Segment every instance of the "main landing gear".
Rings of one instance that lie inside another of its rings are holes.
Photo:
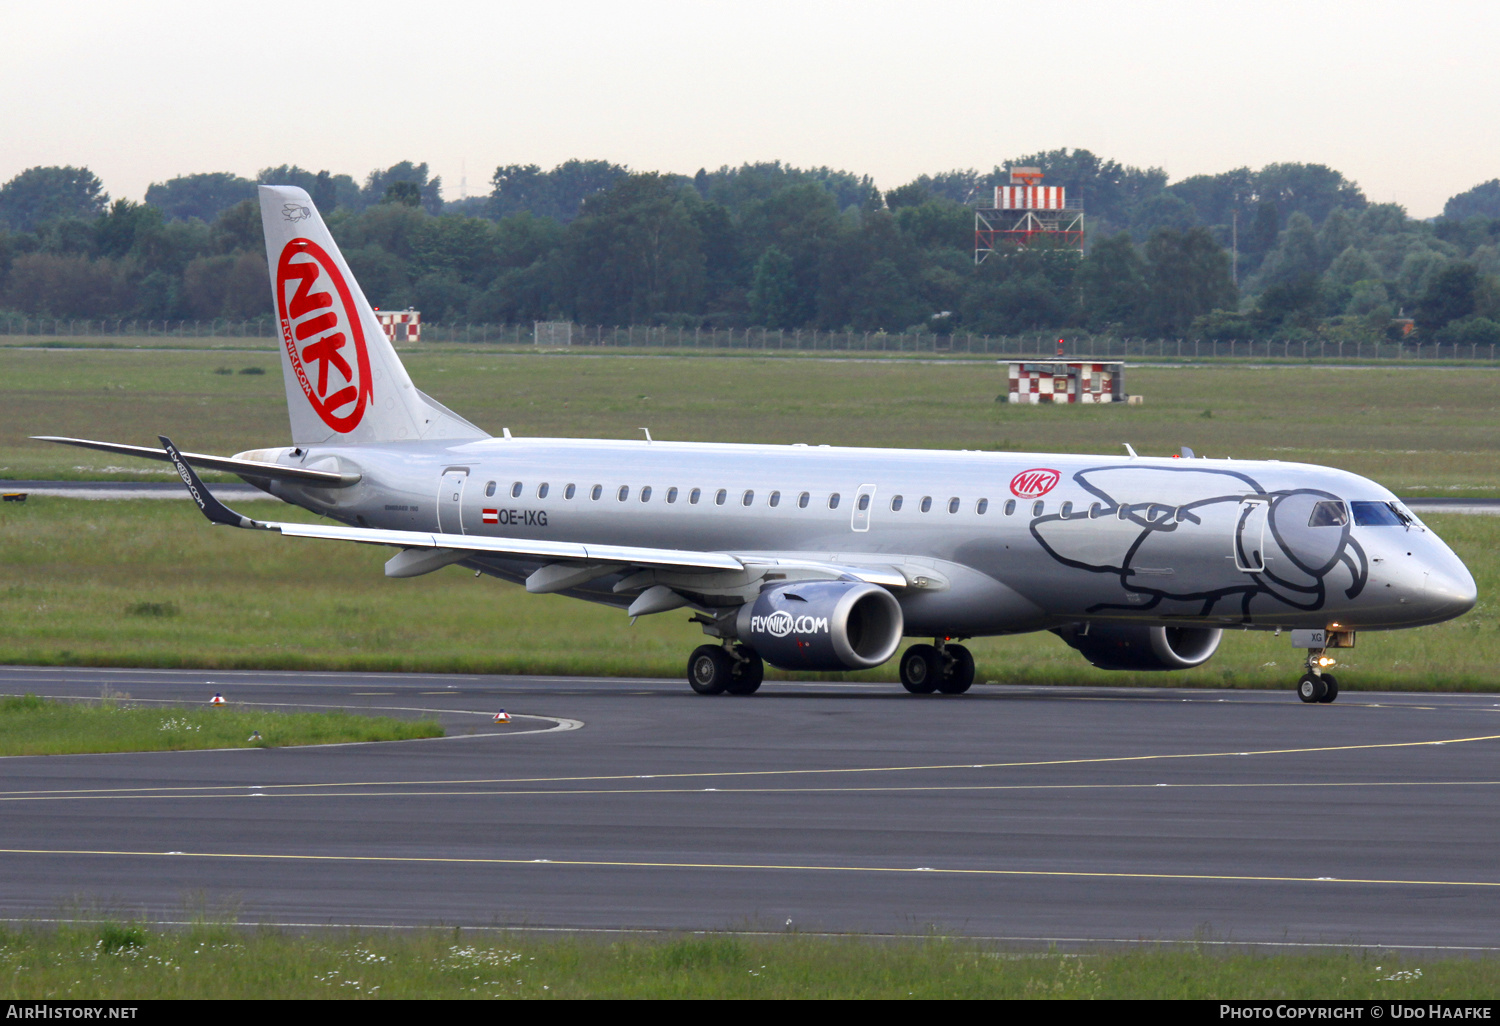
[[[719,645],[704,644],[693,651],[688,663],[688,681],[695,692],[706,695],[722,694],[749,695],[757,691],[763,681],[764,665],[760,656],[744,646],[724,644]]]
[[[907,649],[900,660],[900,677],[904,688],[912,694],[929,694],[935,691],[946,694],[961,694],[969,690],[975,676],[975,665],[972,653],[964,646],[939,638],[934,645],[916,644]]]
[[[1331,703],[1337,698],[1339,691],[1337,680],[1333,675],[1322,671],[1324,667],[1334,665],[1334,660],[1326,656],[1323,648],[1308,649],[1307,662],[1307,672],[1299,679],[1297,687],[1298,697],[1305,703]]]

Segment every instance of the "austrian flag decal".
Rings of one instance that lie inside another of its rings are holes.
[[[1010,484],[1011,491],[1017,496],[1023,498],[1032,498],[1041,496],[1049,492],[1059,483],[1060,473],[1055,469],[1037,468],[1023,471],[1014,476]]]
[[[482,509],[482,521],[487,524],[498,524],[499,520],[499,513],[498,509]]]
[[[311,240],[299,237],[290,241],[282,251],[276,271],[276,296],[283,342],[302,390],[316,413],[332,429],[343,434],[354,430],[373,401],[372,374],[363,330],[347,283],[329,254]]]

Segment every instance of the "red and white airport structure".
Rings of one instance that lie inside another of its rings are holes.
[[[1082,251],[1084,240],[1083,210],[1076,198],[1070,203],[1065,186],[1043,186],[1038,183],[1045,176],[1038,167],[1016,167],[1010,169],[1010,184],[994,186],[993,207],[978,207],[975,212],[975,263],[983,263],[989,256],[1041,244],[1052,249]]]
[[[1090,360],[1037,362],[1029,361],[1009,361],[1009,382],[1008,401],[1014,403],[1103,403],[1127,401],[1124,385],[1124,363]]]
[[[392,344],[404,342],[419,342],[421,334],[421,315],[419,310],[409,309],[398,311],[384,311],[377,309],[375,314],[387,337]]]

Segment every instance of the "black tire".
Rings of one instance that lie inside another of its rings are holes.
[[[975,679],[975,662],[971,653],[964,645],[950,644],[945,646],[946,651],[953,661],[947,672],[937,683],[937,691],[946,694],[962,694],[968,691]]]
[[[688,662],[688,682],[696,693],[706,695],[713,695],[724,693],[732,676],[732,660],[722,647],[717,645],[703,645],[694,650]]]
[[[738,647],[737,654],[746,661],[742,662],[733,660],[730,678],[726,686],[727,693],[734,695],[749,695],[755,693],[761,685],[764,675],[764,662],[758,654],[748,648]]]
[[[1326,688],[1325,694],[1318,701],[1325,704],[1334,702],[1338,696],[1339,692],[1339,688],[1336,678],[1329,674],[1324,673],[1322,679]]]
[[[909,692],[915,694],[929,694],[935,691],[942,676],[936,649],[932,645],[919,644],[911,646],[903,655],[900,664],[900,676],[903,687]]]
[[[1298,697],[1305,703],[1316,703],[1322,701],[1327,693],[1327,687],[1322,676],[1308,672],[1299,679],[1297,689]]]

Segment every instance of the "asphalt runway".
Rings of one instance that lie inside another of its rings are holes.
[[[909,696],[891,684],[769,683],[755,697],[696,697],[679,681],[457,676],[0,668],[0,692],[91,698],[107,687],[140,702],[204,704],[218,690],[232,703],[279,708],[337,707],[443,719],[448,739],[299,749],[0,758],[0,917],[45,919],[111,913],[170,923],[200,908],[248,923],[489,926],[586,930],[785,930],[917,934],[933,930],[1030,942],[1187,940],[1500,949],[1500,766],[1500,699],[1491,695],[1403,695],[1345,692],[1334,705],[1307,706],[1285,693],[979,686],[967,696]],[[502,706],[517,718],[497,729],[491,717]]]

